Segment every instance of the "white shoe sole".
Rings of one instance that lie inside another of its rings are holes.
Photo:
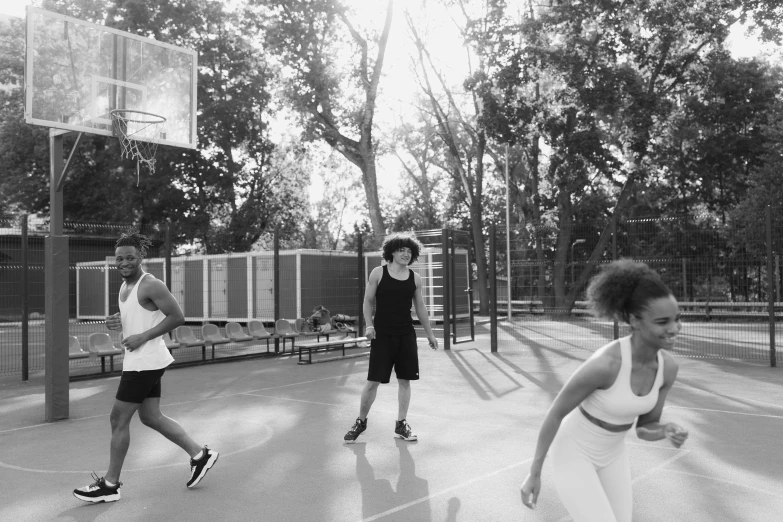
[[[407,438],[399,434],[396,434],[395,432],[395,438],[399,438],[406,441],[417,441],[418,439],[416,435],[415,435],[411,437]]]
[[[75,492],[72,494],[78,499],[86,502],[93,503],[115,502],[120,500],[121,496],[119,492],[115,494],[101,497],[97,498],[95,497],[91,497],[81,496]]]
[[[210,457],[207,463],[202,470],[199,476],[197,476],[193,483],[187,486],[188,488],[192,488],[199,484],[199,483],[204,477],[209,469],[211,469],[217,461],[220,453],[210,451]]]

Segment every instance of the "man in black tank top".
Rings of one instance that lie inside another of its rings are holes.
[[[394,234],[387,237],[383,245],[383,257],[387,264],[373,269],[368,281],[364,301],[363,310],[366,323],[366,337],[372,341],[367,382],[362,392],[359,416],[351,429],[344,437],[345,443],[353,443],[367,427],[367,416],[376,396],[379,384],[390,382],[391,371],[394,367],[399,387],[398,399],[399,403],[398,417],[394,432],[396,437],[409,441],[418,440],[406,420],[411,393],[410,380],[419,380],[419,375],[416,334],[410,312],[412,304],[420,322],[425,330],[432,349],[438,349],[438,342],[432,331],[421,291],[421,277],[407,267],[418,259],[422,246],[412,234]],[[371,316],[373,300],[376,306],[375,317]]]

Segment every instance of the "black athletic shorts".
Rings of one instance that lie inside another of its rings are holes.
[[[121,377],[116,395],[116,399],[124,402],[141,403],[147,398],[161,398],[161,379],[165,371],[165,367],[161,369],[142,371],[123,371]]]
[[[412,380],[419,380],[419,371],[417,347],[417,337],[415,332],[402,335],[389,335],[377,334],[375,339],[371,340],[369,367],[367,381],[389,383],[393,366],[397,379]]]

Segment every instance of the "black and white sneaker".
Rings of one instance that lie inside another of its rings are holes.
[[[395,431],[395,437],[400,438],[406,441],[418,441],[417,436],[412,431],[410,426],[405,419],[396,422]]]
[[[366,430],[367,426],[367,418],[363,421],[359,418],[357,418],[355,423],[349,432],[346,433],[344,437],[344,443],[354,443],[360,434]]]
[[[191,477],[187,484],[187,488],[194,488],[203,478],[209,469],[218,461],[219,453],[208,449],[207,446],[204,446],[202,457],[198,460],[190,458],[191,472]]]
[[[107,485],[104,477],[99,477],[93,472],[92,477],[95,481],[93,484],[73,490],[73,495],[77,498],[83,501],[92,503],[113,502],[120,500],[121,496],[120,490],[121,482],[112,487]]]

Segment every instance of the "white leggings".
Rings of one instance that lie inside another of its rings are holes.
[[[624,440],[626,432],[612,433],[591,423],[577,408],[567,415],[563,421],[550,449],[553,482],[560,498],[574,522],[630,522],[632,518],[632,492],[630,466]]]

